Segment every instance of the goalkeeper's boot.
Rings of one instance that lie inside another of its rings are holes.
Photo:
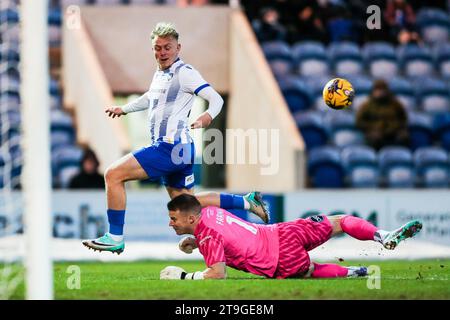
[[[368,275],[368,272],[366,267],[354,266],[350,266],[345,268],[349,269],[348,270],[348,274],[347,277],[355,278],[358,277],[364,277]]]
[[[248,202],[250,204],[250,208],[249,210],[261,218],[264,222],[264,223],[268,223],[270,219],[270,215],[269,210],[267,205],[263,202],[262,197],[260,192],[253,192],[246,194],[244,197]]]
[[[95,251],[109,251],[113,253],[121,254],[124,250],[125,245],[123,240],[121,241],[116,241],[108,234],[110,233],[104,233],[106,234],[101,237],[96,239],[84,240],[82,241],[83,245]]]
[[[383,239],[382,243],[385,248],[391,250],[395,249],[398,244],[402,241],[406,239],[414,237],[422,228],[422,223],[417,220],[413,220],[404,225],[398,229],[391,232]]]

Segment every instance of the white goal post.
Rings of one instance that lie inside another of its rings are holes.
[[[50,252],[51,236],[51,199],[50,144],[50,119],[48,40],[47,20],[48,12],[48,0],[21,0],[20,8],[21,30],[21,87],[20,92],[22,107],[21,111],[22,119],[22,135],[23,169],[21,181],[23,190],[25,223],[24,227],[25,241],[25,264],[26,274],[25,279],[26,299],[35,299],[44,300],[53,299],[53,272]]]

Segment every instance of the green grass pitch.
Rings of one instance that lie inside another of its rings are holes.
[[[450,260],[419,260],[415,261],[346,261],[338,263],[345,266],[354,265],[375,265],[380,267],[381,274],[380,289],[368,289],[368,279],[301,279],[277,280],[267,279],[228,268],[228,280],[188,281],[177,281],[159,280],[159,271],[169,265],[181,266],[188,272],[205,269],[205,264],[200,261],[145,261],[126,263],[104,263],[98,262],[54,263],[55,299],[165,299],[216,299],[220,300],[241,299],[351,299],[450,299]],[[78,266],[80,271],[80,289],[69,289],[67,283],[74,280],[69,268],[72,264]],[[25,286],[21,285],[11,299],[23,299]]]

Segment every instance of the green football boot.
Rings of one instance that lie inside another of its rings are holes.
[[[382,243],[385,248],[391,250],[395,249],[398,244],[402,241],[406,239],[414,237],[418,233],[419,233],[422,228],[422,224],[419,220],[414,220],[407,223],[398,229],[391,232],[383,239]]]
[[[113,253],[121,254],[124,250],[125,246],[124,241],[117,241],[113,240],[109,234],[110,233],[104,233],[106,234],[101,237],[96,239],[84,240],[82,241],[83,245],[95,251],[109,251]]]

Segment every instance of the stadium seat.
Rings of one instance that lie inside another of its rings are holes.
[[[59,47],[61,44],[61,33],[62,35],[61,26],[61,10],[58,8],[51,8],[50,10],[49,8],[48,21],[48,31],[49,43],[50,47]]]
[[[432,116],[426,113],[422,112],[408,112],[408,127],[410,139],[410,147],[413,151],[421,147],[431,146],[433,143],[433,120]]]
[[[318,147],[323,146],[327,143],[328,138],[328,134],[326,129],[324,125],[323,114],[317,111],[309,111],[305,112],[297,112],[294,116],[297,126],[301,133],[305,143],[308,150]]]
[[[450,111],[450,87],[443,81],[439,79],[428,77],[425,78],[417,79],[415,87],[418,97],[420,97],[422,108],[426,112],[433,113]]]
[[[262,49],[267,60],[275,76],[279,77],[286,75],[290,73],[293,67],[293,60],[290,48],[288,44],[283,41],[272,41],[268,42],[264,42],[262,45]]]
[[[434,115],[433,124],[434,129],[436,138],[438,139],[442,147],[448,151],[450,151],[450,113],[448,112],[446,113],[438,113]]]
[[[359,145],[361,146],[349,146],[343,149],[341,153],[341,157],[346,171],[346,181],[348,186],[354,188],[376,188],[378,185],[379,175],[377,154],[376,154],[375,150],[368,146]]]
[[[318,111],[328,111],[330,107],[328,107],[323,100],[323,89],[325,85],[332,77],[329,75],[325,75],[321,76],[305,76],[299,77],[306,85],[313,98],[313,102],[314,108]]]
[[[357,75],[362,73],[363,69],[363,61],[361,52],[359,47],[357,44],[350,42],[338,42],[332,43],[328,46],[329,61],[333,62],[331,63],[335,73],[338,77],[347,77],[351,75]]]
[[[450,43],[446,43],[440,44],[434,47],[434,56],[436,67],[436,69],[440,72],[441,76],[447,79],[450,79]]]
[[[0,7],[0,24],[15,24],[19,23],[20,18],[19,15],[19,11],[17,6],[14,7],[12,6],[4,8]]]
[[[344,147],[352,145],[359,145],[364,144],[364,137],[362,133],[356,128],[355,123],[355,114],[350,111],[336,110],[330,109],[327,113],[325,117],[325,123],[330,133],[330,139],[332,144],[338,147]]]
[[[51,132],[59,131],[66,132],[66,133],[74,135],[74,130],[73,121],[71,116],[65,112],[61,110],[51,110],[50,117],[51,128]]]
[[[80,166],[74,166],[70,165],[72,166],[67,166],[63,168],[59,171],[58,178],[58,182],[59,182],[58,186],[62,188],[68,188],[70,183],[71,179],[80,172]]]
[[[20,54],[18,46],[13,43],[1,43],[0,46],[0,62],[6,62],[4,61],[11,62],[19,62],[20,60]]]
[[[308,109],[311,107],[313,99],[312,95],[305,83],[298,78],[293,76],[280,79],[278,83],[291,112],[295,113],[299,111],[303,111]]]
[[[8,111],[0,113],[0,135],[1,141],[5,141],[9,139],[16,134],[20,134],[21,122],[21,116],[20,111],[16,110],[8,110]]]
[[[51,141],[51,149],[54,150],[63,146],[70,146],[74,144],[74,135],[70,133],[63,131],[51,131],[50,135]]]
[[[290,47],[286,42],[282,41],[270,41],[266,42],[264,42],[261,46],[264,54],[269,61],[277,59],[280,59],[292,61],[292,56]]]
[[[412,153],[408,148],[397,146],[389,146],[382,148],[379,152],[379,166],[381,175],[383,179],[382,182],[383,186],[390,188],[412,188],[415,184],[415,176]]]
[[[13,111],[20,111],[20,96],[18,92],[0,92],[0,112]]]
[[[449,39],[450,17],[446,12],[440,9],[434,8],[422,8],[417,14],[417,20],[416,22],[419,27],[423,39],[428,43],[433,44],[447,42]]]
[[[399,46],[398,49],[398,59],[402,64],[402,68],[406,76],[413,78],[414,77],[419,77],[428,76],[432,75],[434,69],[433,66],[432,56],[430,51],[428,47],[423,47],[413,44],[407,44],[409,45]]]
[[[60,90],[58,81],[52,78],[51,77],[49,84],[49,91],[50,95],[55,96],[59,96],[60,94]]]
[[[388,80],[389,88],[394,94],[407,110],[412,111],[417,110],[417,105],[416,94],[412,83],[404,78],[399,77],[395,77]]]
[[[307,166],[308,176],[313,187],[318,188],[340,188],[344,187],[344,179],[345,173],[341,161],[339,148],[330,146],[314,148],[308,155],[308,162]]]
[[[59,175],[60,171],[66,167],[79,167],[81,159],[83,154],[83,150],[78,147],[74,146],[63,146],[52,151],[51,156],[52,175],[54,180],[53,181],[54,185],[59,185]]]
[[[414,161],[419,182],[419,186],[430,188],[446,188],[449,186],[450,176],[450,165],[448,153],[443,149],[439,147],[424,147],[416,150],[414,154]]]
[[[302,76],[318,76],[325,75],[329,72],[329,68],[328,57],[324,46],[322,43],[313,41],[305,41],[294,44],[292,48],[292,53],[297,70],[298,73]]]
[[[358,111],[359,108],[364,101],[366,101],[370,94],[372,89],[372,79],[366,76],[362,75],[357,75],[355,76],[349,76],[348,79],[352,84],[355,91],[355,96],[352,105],[349,107],[353,109],[353,110]]]
[[[365,44],[362,51],[365,63],[369,72],[372,77],[377,78],[390,79],[398,74],[398,65],[396,52],[394,46],[389,43],[385,42],[370,42]]]

